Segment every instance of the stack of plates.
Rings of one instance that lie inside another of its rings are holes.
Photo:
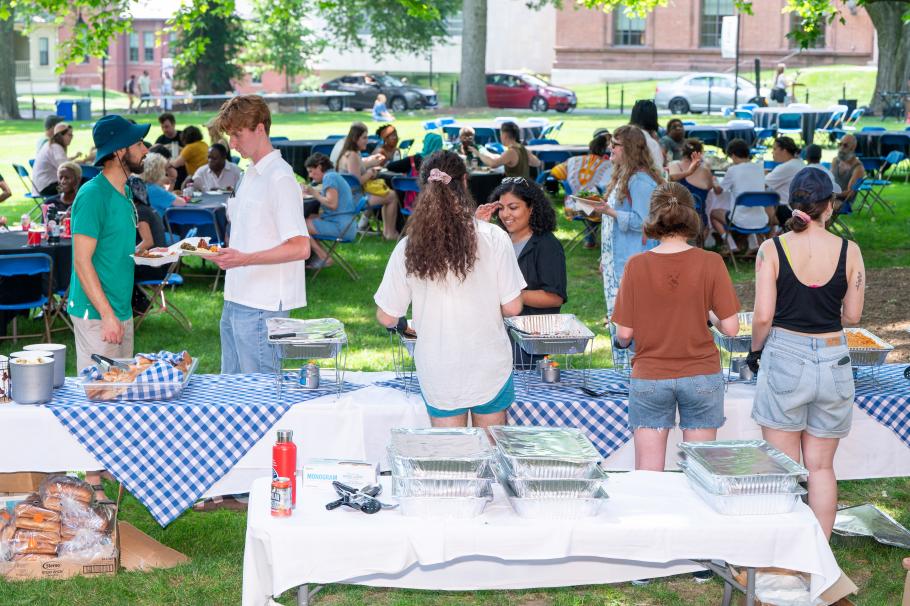
[[[718,512],[727,515],[757,515],[786,513],[791,511],[805,491],[798,483],[801,478],[807,477],[809,471],[763,440],[735,440],[694,443],[684,442],[678,445],[684,457],[679,463],[694,491]]]
[[[398,499],[403,515],[430,518],[467,518],[479,515],[492,498],[492,476],[490,464],[492,452],[484,430],[474,428],[430,429],[413,429],[397,428],[392,430],[388,451],[393,477],[393,493]]]
[[[606,478],[599,467],[600,455],[581,430],[573,428],[506,426],[497,426],[489,429],[496,442],[495,464],[496,474],[514,510],[519,516],[533,518],[577,518],[597,515],[608,497],[604,489]]]

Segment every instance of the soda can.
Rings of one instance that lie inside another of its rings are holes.
[[[11,402],[10,387],[10,382],[9,361],[8,357],[4,355],[0,355],[0,403]]]
[[[274,517],[291,517],[293,509],[291,482],[289,478],[284,477],[280,477],[273,480],[271,484],[271,515]]]
[[[69,216],[65,216],[62,221],[63,229],[63,237],[71,237],[71,219]]]
[[[42,238],[44,234],[44,230],[30,229],[27,234],[27,246],[41,246]]]

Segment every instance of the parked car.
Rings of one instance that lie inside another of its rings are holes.
[[[671,82],[657,84],[655,102],[659,108],[669,109],[673,114],[685,114],[691,112],[699,112],[708,110],[708,93],[711,92],[711,109],[734,105],[734,85],[736,81],[733,75],[718,73],[696,73],[683,76]],[[758,97],[769,98],[769,89],[762,88],[757,97],[754,83],[742,78],[738,78],[738,103],[756,102]]]
[[[353,93],[353,96],[330,98],[327,102],[329,109],[339,112],[345,105],[357,109],[371,109],[378,94],[383,93],[387,99],[387,105],[394,113],[411,109],[432,108],[438,105],[436,90],[411,85],[389,75],[373,73],[356,73],[342,76],[326,82],[322,86],[322,90],[327,91],[335,90]]]
[[[513,72],[500,72],[486,75],[486,89],[487,99],[489,107],[510,108],[527,108],[542,112],[552,108],[559,112],[565,112],[576,107],[577,99],[574,91],[554,86],[540,78],[529,74]]]

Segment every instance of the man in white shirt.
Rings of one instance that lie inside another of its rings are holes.
[[[780,198],[779,205],[773,217],[768,216],[774,225],[783,225],[790,217],[792,213],[789,204],[789,187],[790,183],[797,173],[805,167],[805,163],[798,157],[799,149],[791,137],[783,136],[775,139],[772,149],[772,157],[774,161],[779,163],[765,178],[765,185],[767,190],[778,192]]]
[[[221,143],[215,143],[209,148],[207,164],[197,169],[190,182],[197,191],[210,191],[214,190],[229,191],[235,190],[242,176],[242,172],[238,166],[228,161],[228,150]],[[186,187],[187,181],[183,185]]]
[[[229,135],[231,147],[252,161],[227,209],[232,226],[230,247],[222,249],[213,261],[226,271],[223,309],[220,325],[222,352],[221,373],[264,373],[277,371],[278,362],[267,339],[267,318],[288,318],[291,310],[306,305],[305,278],[305,260],[310,256],[310,243],[303,212],[302,195],[292,169],[272,146],[269,137],[271,121],[269,108],[260,96],[245,95],[232,98],[223,104],[215,122],[218,128]]]
[[[146,69],[138,79],[138,83],[140,92],[140,101],[137,107],[137,111],[145,105],[146,109],[151,109],[151,82],[149,73]]]

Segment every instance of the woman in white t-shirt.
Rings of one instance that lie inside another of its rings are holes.
[[[730,208],[712,211],[711,218],[716,230],[728,223],[743,229],[759,229],[768,225],[769,219],[765,209],[760,207],[735,206],[735,200],[741,194],[749,192],[763,192],[765,188],[763,167],[759,164],[752,162],[750,148],[745,140],[737,138],[730,141],[726,149],[726,154],[732,163],[727,169],[721,182],[721,187],[729,194]]]
[[[774,213],[768,217],[772,225],[784,225],[790,218],[792,214],[789,204],[789,189],[790,183],[798,172],[804,168],[805,164],[799,156],[800,149],[791,137],[782,136],[775,139],[772,149],[772,155],[773,161],[778,163],[765,177],[766,190],[778,192],[780,198],[778,208],[769,210]]]
[[[68,161],[77,160],[81,157],[82,153],[71,156],[66,155],[73,138],[73,128],[69,123],[61,122],[54,127],[53,135],[46,145],[42,146],[37,155],[33,169],[32,180],[37,193],[43,196],[52,196],[58,193],[57,171],[60,165]]]
[[[464,161],[453,152],[439,151],[423,160],[420,173],[421,190],[409,222],[408,235],[399,242],[389,259],[382,282],[374,296],[378,321],[388,328],[395,328],[413,305],[413,327],[418,335],[414,355],[419,383],[433,426],[467,426],[470,412],[472,426],[485,427],[506,423],[506,410],[514,400],[512,377],[512,349],[502,318],[518,315],[522,310],[521,291],[526,287],[509,236],[496,226],[474,219],[475,204],[467,187],[467,174]]]

